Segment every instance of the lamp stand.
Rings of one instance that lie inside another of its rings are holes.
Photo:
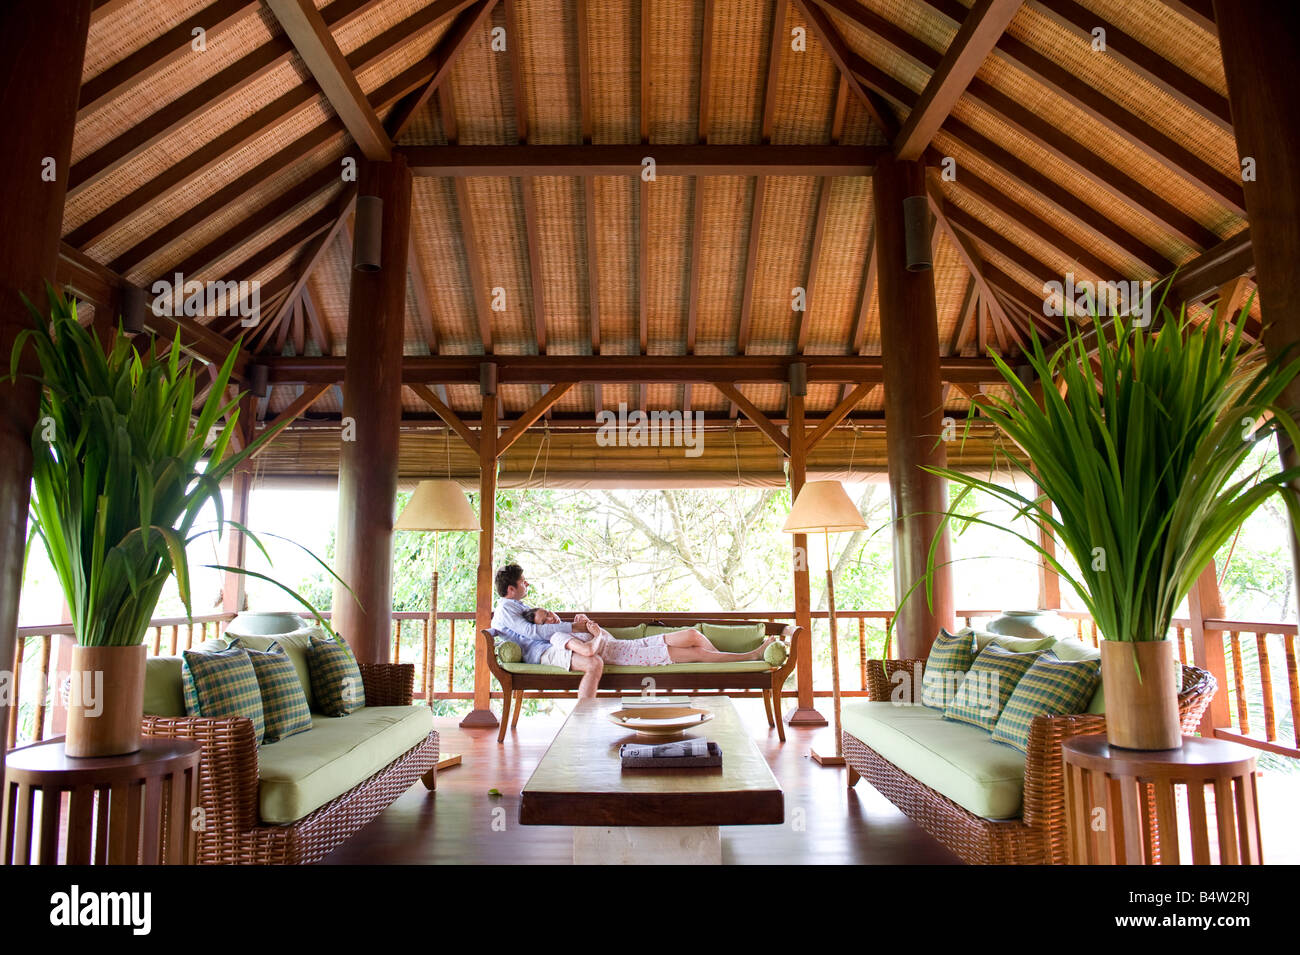
[[[828,611],[831,651],[835,748],[834,755],[818,753],[816,749],[811,750],[811,758],[823,766],[844,766],[845,762],[842,753],[841,702],[836,611],[833,584],[833,569],[830,561],[829,540],[829,532],[824,532],[824,537],[826,552]]]
[[[432,708],[434,701],[434,678],[436,658],[438,598],[439,590],[439,574],[438,533],[434,533],[434,557],[431,587],[431,608],[428,620],[428,654],[425,667],[425,685],[426,703]],[[462,755],[449,753],[440,755],[436,770],[441,771],[462,764]]]

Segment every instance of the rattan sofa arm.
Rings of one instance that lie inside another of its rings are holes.
[[[200,743],[200,802],[204,816],[201,838],[206,840],[228,835],[232,838],[256,826],[259,822],[258,805],[259,783],[258,746],[252,721],[247,718],[177,717],[145,716],[141,722],[141,732],[147,736],[191,740]]]
[[[399,706],[412,705],[414,698],[415,664],[407,663],[359,663],[367,706]]]
[[[925,661],[921,659],[869,659],[866,664],[868,699],[875,701],[890,701],[908,703],[919,702],[919,689],[923,676]]]

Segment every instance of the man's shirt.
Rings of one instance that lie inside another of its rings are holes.
[[[550,646],[563,647],[571,635],[572,625],[567,623],[537,625],[529,621],[522,615],[532,609],[519,600],[508,598],[502,598],[495,609],[492,620],[492,628],[511,641],[519,644],[523,652],[523,663],[540,663],[542,656]]]

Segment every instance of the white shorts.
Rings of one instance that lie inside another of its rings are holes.
[[[672,661],[663,635],[652,635],[636,639],[621,639],[611,638],[607,640],[601,654],[606,664],[639,667],[654,667],[671,665]]]
[[[555,666],[567,671],[570,670],[573,651],[566,648],[551,646],[541,656],[540,663],[544,665]]]

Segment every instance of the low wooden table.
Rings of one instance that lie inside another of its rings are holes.
[[[1176,864],[1180,863],[1179,822],[1175,787],[1185,787],[1191,853],[1194,864],[1261,864],[1262,847],[1254,773],[1257,758],[1251,749],[1228,741],[1186,736],[1180,749],[1152,751],[1127,750],[1109,745],[1105,734],[1070,738],[1063,745],[1070,860],[1071,864]],[[1217,837],[1217,857],[1212,858],[1210,840],[1211,824]],[[1207,813],[1206,786],[1213,792],[1212,816]]]
[[[603,699],[580,701],[567,719],[523,789],[520,816],[521,825],[574,826],[574,861],[578,864],[717,864],[721,862],[720,825],[783,824],[784,804],[781,788],[727,697],[693,697],[691,704],[714,712],[714,719],[696,730],[662,740],[698,737],[719,743],[723,766],[715,769],[622,769],[619,753],[621,743],[661,741],[631,733],[610,722],[607,715],[619,707],[618,701]]]
[[[20,864],[194,864],[198,836],[191,813],[197,804],[200,746],[192,741],[144,737],[139,751],[121,756],[76,758],[65,755],[62,738],[13,750],[6,756],[5,787],[0,833],[0,864]]]

